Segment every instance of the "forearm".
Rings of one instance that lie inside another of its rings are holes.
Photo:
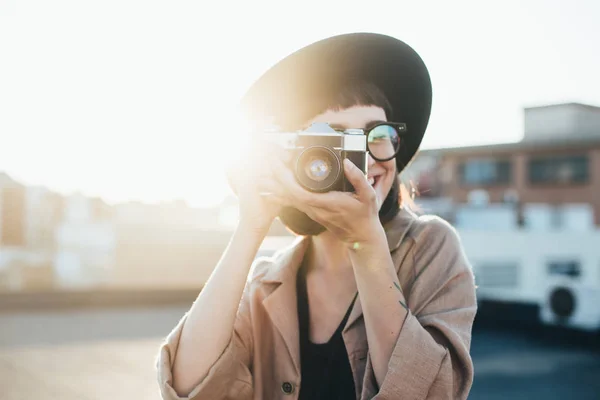
[[[206,375],[211,367],[222,353],[230,341],[239,304],[245,285],[249,270],[264,237],[263,232],[257,232],[241,222],[233,235],[227,248],[201,292],[189,311],[184,325],[173,365],[173,388],[181,395],[187,395],[197,384],[200,378]]]
[[[385,234],[382,229],[377,234],[372,243],[361,244],[358,249],[350,250],[350,257],[352,262],[364,316],[370,355],[377,383],[381,385],[387,373],[389,361],[391,357],[407,314],[406,301],[400,287],[398,279],[387,245]]]

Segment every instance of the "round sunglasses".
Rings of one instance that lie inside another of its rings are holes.
[[[355,133],[360,131],[367,136],[367,148],[372,158],[377,161],[382,162],[394,159],[400,150],[402,139],[407,132],[407,128],[405,123],[387,122],[378,122],[365,129],[355,129],[337,130],[342,133],[351,131]]]

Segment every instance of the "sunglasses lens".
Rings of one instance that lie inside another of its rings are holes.
[[[400,139],[395,127],[388,125],[379,125],[368,132],[368,149],[373,158],[382,160],[394,157],[398,152],[400,144]]]

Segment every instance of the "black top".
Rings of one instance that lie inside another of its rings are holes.
[[[344,399],[356,399],[354,383],[352,372],[342,335],[342,331],[345,326],[357,296],[355,296],[338,328],[328,342],[319,345],[309,341],[309,308],[306,284],[306,271],[304,265],[298,270],[297,282],[298,314],[299,320],[300,338],[301,380],[299,400],[314,400],[325,399],[329,400]]]

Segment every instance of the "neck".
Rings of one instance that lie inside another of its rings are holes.
[[[347,246],[327,230],[319,235],[311,237],[311,249],[309,255],[309,269],[317,269],[331,272],[344,270],[352,267],[352,265],[348,255]]]

